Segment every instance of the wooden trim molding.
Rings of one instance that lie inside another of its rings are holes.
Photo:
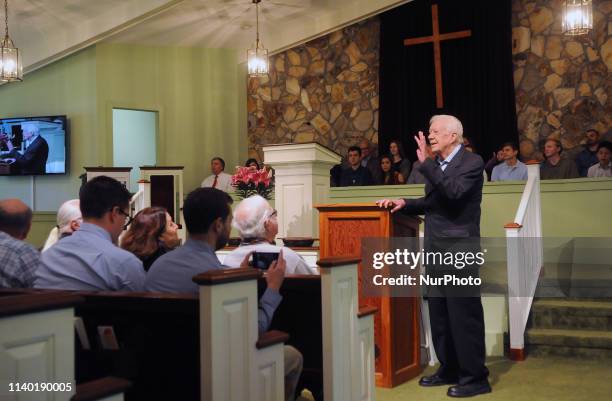
[[[509,356],[511,360],[516,361],[524,361],[526,358],[525,348],[510,348]]]
[[[523,163],[526,165],[533,165],[540,164],[541,162],[537,160],[533,159],[531,160],[529,160]]]
[[[504,225],[504,228],[519,229],[523,227],[521,224],[513,222],[511,222]]]
[[[262,274],[261,270],[254,268],[234,268],[230,269],[215,269],[195,276],[192,280],[199,285],[213,285],[258,279]]]
[[[358,318],[360,318],[368,316],[374,314],[378,312],[378,308],[374,306],[370,305],[365,305],[367,306],[360,307],[357,314]]]
[[[63,292],[54,292],[52,293],[19,294],[0,297],[0,318],[11,316],[65,308],[72,307],[85,301],[83,298],[71,293]]]
[[[258,340],[256,344],[256,348],[259,349],[265,348],[277,344],[281,343],[285,343],[289,340],[289,335],[284,332],[276,330],[272,330],[264,333],[260,335]]]
[[[138,181],[139,185],[141,183],[150,183],[150,182],[149,180],[141,179],[139,180]]]
[[[90,172],[104,172],[108,171],[113,172],[129,172],[133,169],[130,167],[107,167],[99,166],[97,167],[84,167],[85,171]]]
[[[331,268],[345,265],[350,264],[357,264],[361,262],[361,258],[357,257],[327,257],[329,258],[324,258],[317,261],[317,265],[322,268]]]
[[[91,401],[103,399],[123,392],[131,386],[131,382],[123,378],[111,377],[105,377],[100,379],[95,380],[76,386],[76,394],[71,399],[71,401]]]
[[[142,166],[141,165],[140,170],[183,170],[184,168],[184,166]]]

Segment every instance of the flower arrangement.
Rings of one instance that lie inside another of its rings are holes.
[[[270,201],[274,188],[274,184],[272,175],[272,171],[265,168],[258,170],[254,167],[237,167],[235,173],[231,179],[231,184],[235,189],[236,194],[242,199],[257,194]]]

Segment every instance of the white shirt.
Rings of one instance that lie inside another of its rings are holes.
[[[602,168],[601,163],[598,162],[598,163],[592,166],[588,169],[588,172],[587,177],[592,178],[608,177],[612,177],[612,162],[608,164],[607,168]]]
[[[218,176],[216,188],[225,192],[233,192],[233,189],[231,185],[231,175],[226,173],[222,171]],[[201,187],[212,187],[215,179],[215,174],[209,176],[202,182]]]
[[[301,256],[291,249],[287,247],[282,247],[263,242],[255,244],[240,246],[225,256],[223,263],[226,266],[232,268],[238,268],[248,253],[253,252],[278,252],[282,249],[286,264],[285,274],[301,274],[310,275],[319,274],[316,268],[308,266],[306,262]]]

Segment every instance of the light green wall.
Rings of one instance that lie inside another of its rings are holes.
[[[22,83],[7,84],[0,86],[0,117],[38,116],[66,114],[69,120],[69,175],[28,177],[0,177],[0,198],[14,197],[19,198],[39,211],[55,211],[63,201],[76,196],[80,183],[78,177],[82,172],[82,165],[87,164],[98,165],[101,161],[95,142],[96,132],[96,84],[95,80],[96,60],[96,49],[91,47],[25,76]]]
[[[612,237],[612,179],[578,179],[542,181],[541,186],[543,233],[545,237]],[[504,224],[512,222],[521,197],[524,186],[524,182],[498,182],[484,184],[483,192],[481,227],[481,235],[488,237],[505,237]],[[332,188],[330,194],[332,203],[344,203],[371,202],[379,199],[404,197],[411,198],[423,196],[423,185],[407,185],[405,186],[388,186]]]
[[[159,136],[158,147],[158,165],[184,165],[184,189],[188,192],[198,186],[205,177],[210,174],[210,159],[216,155],[225,158],[228,170],[240,162],[246,153],[246,132],[240,132],[239,98],[241,92],[238,61],[234,49],[209,49],[141,46],[118,44],[102,44],[97,46],[97,58],[96,79],[98,91],[97,95],[98,131],[106,163],[110,163],[112,156],[112,108],[117,107],[158,111]]]

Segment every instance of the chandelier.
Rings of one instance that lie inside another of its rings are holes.
[[[247,63],[249,76],[256,76],[268,74],[268,51],[260,40],[259,35],[259,16],[258,7],[261,0],[252,0],[256,7],[256,40],[252,47],[247,50]]]
[[[592,0],[565,0],[563,11],[563,34],[572,36],[588,34],[593,28],[593,21]]]
[[[23,72],[22,69],[22,58],[19,49],[15,47],[13,42],[9,36],[8,25],[8,0],[4,0],[5,22],[5,34],[4,38],[0,43],[0,82],[5,82],[22,81]]]

